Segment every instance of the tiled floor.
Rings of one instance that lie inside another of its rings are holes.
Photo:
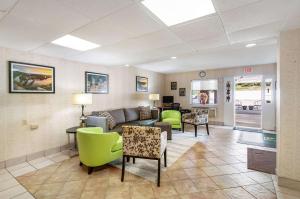
[[[89,176],[84,168],[79,166],[78,156],[64,161],[65,157],[58,155],[50,156],[43,159],[39,159],[0,171],[0,198],[41,198],[86,198],[90,199],[95,198],[130,198],[134,199],[145,198],[165,198],[226,199],[230,198],[235,199],[271,199],[276,198],[275,190],[278,190],[278,198],[283,199],[291,199],[300,198],[300,193],[276,186],[276,177],[271,175],[253,171],[246,168],[246,150],[247,146],[237,143],[239,132],[225,128],[215,127],[211,127],[211,134],[208,138],[202,129],[198,130],[202,133],[198,138],[198,142],[194,145],[172,165],[168,167],[166,171],[162,172],[161,181],[161,187],[157,187],[156,184],[141,177],[126,172],[124,183],[120,182],[121,171],[117,168],[110,166],[100,169]],[[18,176],[16,182],[12,175]],[[193,133],[187,133],[193,136]]]
[[[69,156],[65,154],[67,153],[62,152],[60,153],[54,154],[50,156],[44,157],[27,162],[22,163],[5,169],[0,170],[0,198],[3,199],[9,198],[20,199],[30,199],[34,198],[32,194],[23,186],[19,183],[16,179],[18,176],[27,175],[31,173],[37,173],[41,171],[37,170],[43,168],[50,166],[48,165],[53,165],[57,162],[61,162],[61,161],[69,159]]]

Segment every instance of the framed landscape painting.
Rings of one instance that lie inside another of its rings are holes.
[[[136,91],[139,92],[148,92],[148,78],[139,76],[136,76]]]
[[[53,67],[33,64],[10,61],[9,62],[9,92],[12,93],[55,93],[55,68]]]
[[[107,74],[98,73],[90,72],[85,72],[85,89],[86,93],[101,94],[108,94],[109,92],[109,75]]]

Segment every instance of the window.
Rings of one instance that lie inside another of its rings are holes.
[[[218,81],[216,80],[193,80],[191,84],[191,88],[192,92],[191,96],[192,98],[191,100],[192,104],[196,104],[211,105],[217,104],[217,99]]]

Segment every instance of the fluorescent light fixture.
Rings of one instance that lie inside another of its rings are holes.
[[[64,36],[59,38],[51,42],[54,44],[66,47],[80,51],[85,51],[93,49],[99,47],[100,45],[87,41],[71,35],[66,35]]]
[[[171,26],[177,24],[194,19],[211,14],[216,12],[212,2],[211,0],[143,0],[142,3],[145,6],[153,13],[164,22],[167,26]]]
[[[254,43],[249,43],[251,44],[247,44],[246,47],[249,48],[256,46],[256,44]]]
[[[171,59],[177,59],[177,57],[173,56],[172,55]]]

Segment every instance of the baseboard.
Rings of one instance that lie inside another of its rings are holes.
[[[210,126],[211,125],[215,125],[224,126],[224,122],[214,121],[209,121]]]
[[[300,181],[295,180],[283,177],[278,177],[278,185],[284,187],[297,190],[300,190]]]
[[[1,169],[9,167],[26,162],[26,161],[30,161],[35,159],[47,156],[69,149],[71,145],[75,145],[73,144],[67,144],[65,145],[64,145],[52,148],[37,152],[14,158],[10,159],[0,162],[0,169]]]

